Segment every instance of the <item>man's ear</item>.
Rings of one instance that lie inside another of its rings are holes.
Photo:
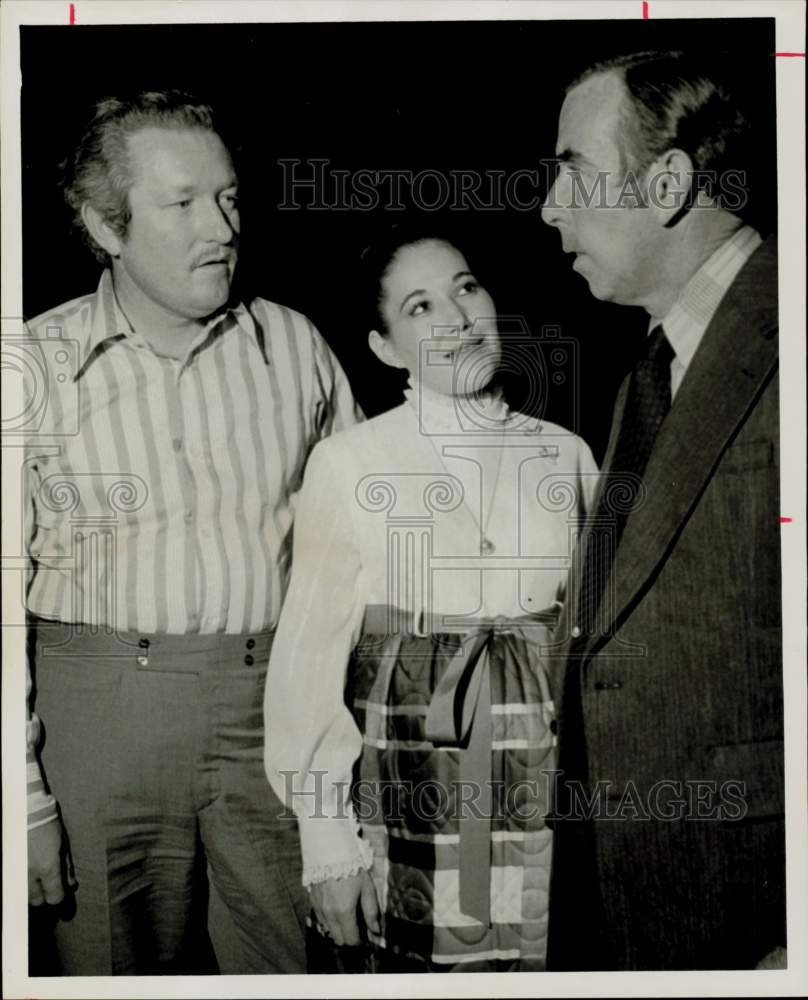
[[[693,164],[689,155],[681,149],[673,148],[658,158],[651,166],[648,172],[648,205],[655,213],[661,225],[667,227],[674,225],[684,213],[693,206],[695,195],[693,171]]]
[[[368,338],[368,343],[371,350],[376,356],[380,360],[385,364],[392,367],[400,369],[406,367],[400,360],[389,338],[382,336],[380,332],[374,329],[370,331]]]
[[[85,201],[82,207],[81,212],[82,220],[93,239],[112,257],[116,257],[120,255],[122,243],[121,239],[103,218],[97,210]]]

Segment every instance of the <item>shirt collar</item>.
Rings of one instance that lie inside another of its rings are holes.
[[[715,251],[689,281],[681,294],[662,321],[665,333],[675,352],[677,360],[686,368],[692,359],[704,333],[719,305],[740,270],[762,241],[760,234],[750,226],[743,226]],[[648,331],[658,325],[659,320],[652,320]]]
[[[82,375],[97,354],[99,348],[107,341],[129,336],[134,336],[135,332],[120,307],[114,288],[111,269],[107,268],[102,273],[96,293],[92,298],[89,332],[85,346],[83,361],[74,377],[74,381]],[[206,334],[211,332],[216,325],[223,322],[230,321],[256,340],[264,354],[264,346],[260,341],[255,321],[245,304],[240,301],[226,307],[223,311],[212,318],[206,326]]]

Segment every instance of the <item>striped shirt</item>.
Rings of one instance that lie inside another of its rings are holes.
[[[41,617],[105,628],[155,633],[245,633],[275,627],[287,582],[294,503],[309,452],[320,438],[356,422],[359,416],[342,369],[310,321],[295,311],[259,298],[213,318],[180,361],[157,355],[131,327],[117,304],[110,271],[104,271],[97,291],[42,315],[28,324],[28,425],[35,427],[26,440],[25,538],[29,561],[27,609]],[[28,828],[33,829],[56,818],[55,802],[45,789],[36,756],[40,722],[29,709],[27,728]]]
[[[750,226],[743,226],[708,259],[690,280],[677,300],[661,321],[666,335],[675,352],[671,365],[671,382],[672,396],[676,395],[687,369],[716,310],[741,269],[762,242],[761,235]],[[658,325],[659,320],[651,320],[649,331]]]
[[[245,633],[275,627],[289,570],[294,503],[308,454],[318,439],[355,422],[358,415],[343,371],[310,321],[294,311],[259,298],[214,317],[180,360],[158,356],[130,326],[117,304],[110,271],[104,272],[97,291],[38,317],[28,326],[47,381],[38,432],[28,440],[26,540],[32,569],[27,608],[41,617],[105,628],[153,633]]]

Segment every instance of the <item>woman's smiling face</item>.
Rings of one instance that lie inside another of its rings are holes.
[[[451,244],[435,239],[428,239],[399,248],[381,280],[381,313],[388,329],[383,337],[371,335],[371,348],[388,364],[408,369],[412,377],[437,392],[447,395],[467,395],[484,389],[492,380],[500,364],[500,345],[493,300],[486,290],[479,285],[463,255]]]

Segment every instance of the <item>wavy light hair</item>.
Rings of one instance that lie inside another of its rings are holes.
[[[62,181],[65,198],[73,213],[73,223],[96,258],[104,264],[109,260],[107,252],[95,242],[85,225],[81,214],[83,206],[88,203],[95,209],[118,236],[125,238],[131,218],[129,192],[133,183],[127,137],[145,128],[152,127],[183,129],[199,129],[219,134],[212,107],[179,90],[142,92],[131,99],[108,97],[96,102],[93,117],[75,149],[62,164]]]

